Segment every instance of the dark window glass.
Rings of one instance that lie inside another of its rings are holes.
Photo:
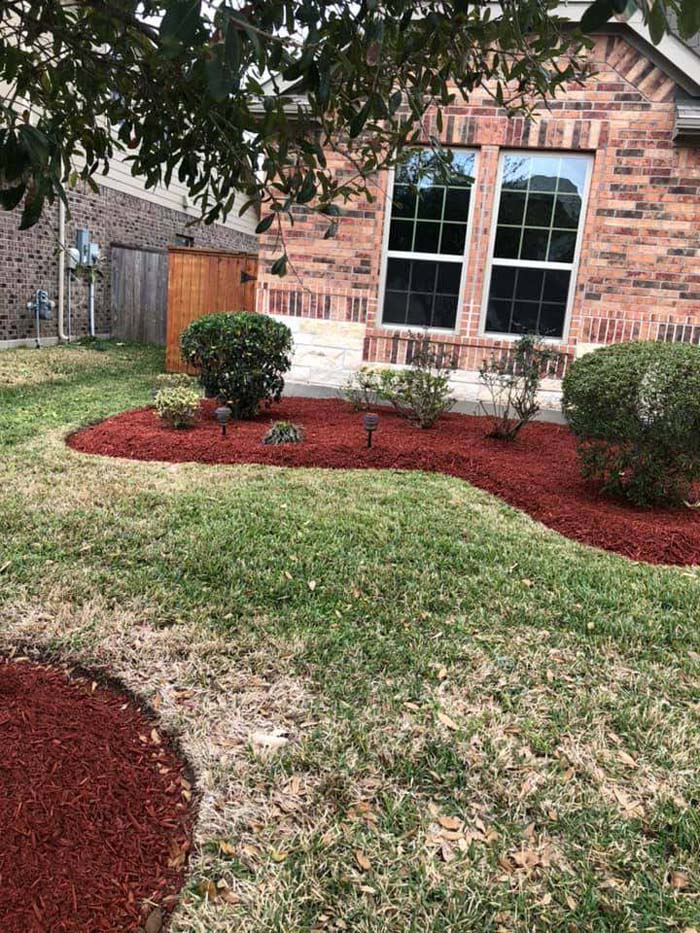
[[[498,219],[499,224],[514,225],[521,225],[523,221],[526,201],[526,193],[517,191],[509,191],[503,190],[501,197]]]
[[[559,194],[556,200],[556,204],[554,212],[553,226],[563,228],[577,229],[579,221],[581,209],[581,197],[575,196],[563,195]]]
[[[433,294],[413,293],[409,294],[409,301],[407,323],[412,326],[418,326],[425,327],[430,326],[433,298]]]
[[[552,217],[554,202],[554,195],[542,193],[530,192],[527,202],[527,206],[525,222],[527,226],[542,227],[550,228],[552,221]]]
[[[462,224],[444,223],[442,229],[442,237],[440,247],[440,253],[450,255],[460,255],[464,252],[466,231],[466,225]]]
[[[568,295],[571,273],[567,270],[548,270],[545,275],[545,285],[543,295],[543,301],[560,302],[566,303]]]
[[[427,292],[432,293],[435,289],[435,283],[438,266],[438,262],[418,261],[411,262],[412,268],[412,274],[410,286],[412,291]]]
[[[432,323],[432,327],[451,329],[455,326],[457,306],[457,295],[436,295]]]
[[[412,218],[415,216],[416,202],[416,192],[407,185],[395,185],[393,190],[391,210],[392,212],[392,217]]]
[[[558,262],[569,263],[573,262],[577,236],[575,232],[571,232],[556,230],[553,229],[549,249],[548,260],[552,262]]]
[[[416,224],[416,231],[413,250],[415,252],[419,252],[438,253],[441,225],[438,223],[423,221]]]
[[[523,232],[523,238],[520,256],[521,259],[536,260],[547,260],[547,248],[549,237],[549,230],[544,230],[533,228],[525,228]]]
[[[459,221],[466,224],[468,217],[470,198],[470,190],[466,188],[450,188],[445,200],[444,211],[444,219],[450,221]]]
[[[388,248],[391,250],[402,251],[411,251],[412,245],[413,230],[414,226],[412,222],[391,220]]]
[[[491,286],[490,293],[493,298],[505,298],[510,301],[514,295],[515,287],[515,281],[518,269],[512,267],[496,265],[492,269]]]
[[[492,299],[489,299],[487,311],[486,326],[486,330],[499,333],[508,333],[510,328],[511,302]]]
[[[498,226],[497,231],[494,252],[495,256],[501,258],[519,258],[519,250],[521,234],[521,228],[507,227]]]
[[[441,187],[427,187],[419,190],[418,197],[418,209],[417,214],[419,218],[432,219],[440,220],[442,217],[445,189]]]
[[[543,270],[531,268],[519,268],[517,276],[517,286],[515,292],[515,296],[519,299],[529,301],[540,301],[545,274]]]
[[[564,325],[566,308],[566,304],[555,304],[543,303],[541,311],[539,325],[539,333],[544,336],[558,338],[563,336]]]
[[[386,291],[384,301],[383,320],[387,323],[392,323],[401,324],[405,323],[408,294],[405,292],[396,292]]]
[[[537,328],[539,312],[539,303],[522,301],[515,301],[513,309],[513,314],[511,328],[511,332],[516,333],[533,333],[537,332]]]
[[[459,292],[462,269],[461,263],[437,263],[438,271],[437,284],[436,288],[437,292],[457,296]]]
[[[389,258],[387,265],[386,288],[392,290],[403,290],[408,291],[410,283],[411,261],[406,259],[396,258]]]

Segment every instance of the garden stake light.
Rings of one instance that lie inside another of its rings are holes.
[[[226,436],[227,430],[227,426],[232,416],[232,409],[228,406],[220,406],[215,411],[215,417],[217,421],[221,426],[222,432],[222,436]]]
[[[367,414],[363,416],[363,425],[364,429],[367,433],[367,448],[371,448],[372,444],[372,434],[377,429],[379,422],[379,416],[376,414]]]

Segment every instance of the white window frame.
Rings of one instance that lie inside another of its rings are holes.
[[[561,337],[542,337],[542,342],[556,344],[566,344],[568,340],[579,268],[583,237],[586,224],[590,190],[594,166],[594,155],[590,153],[582,153],[559,150],[512,149],[500,151],[489,239],[478,336],[489,339],[516,341],[522,336],[517,334],[486,330],[486,325],[489,297],[493,268],[500,266],[535,268],[570,271],[570,278]],[[579,160],[585,162],[587,166],[580,216],[573,259],[571,263],[549,262],[540,260],[500,259],[494,256],[494,251],[500,205],[504,167],[506,158],[512,155],[539,155]]]
[[[471,187],[465,237],[464,250],[462,254],[444,254],[389,250],[389,241],[395,173],[395,167],[391,169],[388,175],[387,187],[384,210],[384,225],[381,255],[381,267],[377,311],[377,328],[389,331],[401,331],[418,330],[439,335],[459,334],[466,286],[466,277],[470,250],[475,197],[478,182],[479,160],[480,154],[477,149],[470,147],[444,147],[453,151],[474,154],[474,181]],[[454,328],[424,327],[419,325],[384,323],[383,315],[388,262],[389,258],[397,258],[432,261],[462,263],[455,319]],[[406,147],[410,149],[429,148],[417,145]]]

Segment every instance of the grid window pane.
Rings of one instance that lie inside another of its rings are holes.
[[[584,211],[583,199],[590,160],[582,157],[552,154],[511,154],[504,157],[486,317],[486,331],[510,334],[530,332],[557,338],[563,336],[566,311],[577,244]],[[508,260],[518,260],[522,265],[510,265]]]
[[[494,265],[487,306],[486,331],[509,334],[535,333],[544,336],[557,338],[563,335],[567,298],[571,272],[567,270],[551,270],[535,268]]]
[[[385,323],[413,326],[429,326],[450,329],[455,327],[462,270],[462,261],[439,261],[439,257],[462,257],[465,249],[471,192],[474,177],[475,153],[450,151],[439,154],[427,149],[413,149],[407,151],[396,169],[391,204],[383,318]],[[435,254],[435,261],[424,259],[412,259],[410,254]]]
[[[455,327],[462,263],[404,259],[390,257],[388,260],[383,315],[384,323],[411,326],[423,326],[450,329]]]

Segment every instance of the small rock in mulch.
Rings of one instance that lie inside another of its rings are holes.
[[[186,432],[166,428],[150,407],[126,412],[74,433],[67,441],[77,451],[136,459],[178,462],[193,461],[215,464],[254,463],[290,467],[421,470],[454,475],[494,494],[569,538],[624,555],[631,559],[661,564],[700,564],[700,509],[678,508],[642,510],[606,498],[580,476],[575,440],[567,427],[539,422],[527,426],[512,444],[487,438],[487,419],[450,412],[430,430],[419,430],[389,410],[381,410],[379,427],[368,450],[361,416],[340,400],[284,397],[279,405],[263,411],[257,419],[233,424],[224,438],[212,414],[217,402],[204,401],[198,423]],[[305,438],[303,443],[272,446],[262,444],[263,435],[274,420],[289,420],[302,426]]]
[[[0,927],[3,933],[114,933],[144,928],[147,933],[159,933],[166,916],[156,904],[172,904],[183,882],[186,854],[190,846],[193,818],[181,781],[189,788],[185,766],[168,739],[127,695],[81,676],[73,677],[61,670],[28,662],[2,659],[0,663]]]

